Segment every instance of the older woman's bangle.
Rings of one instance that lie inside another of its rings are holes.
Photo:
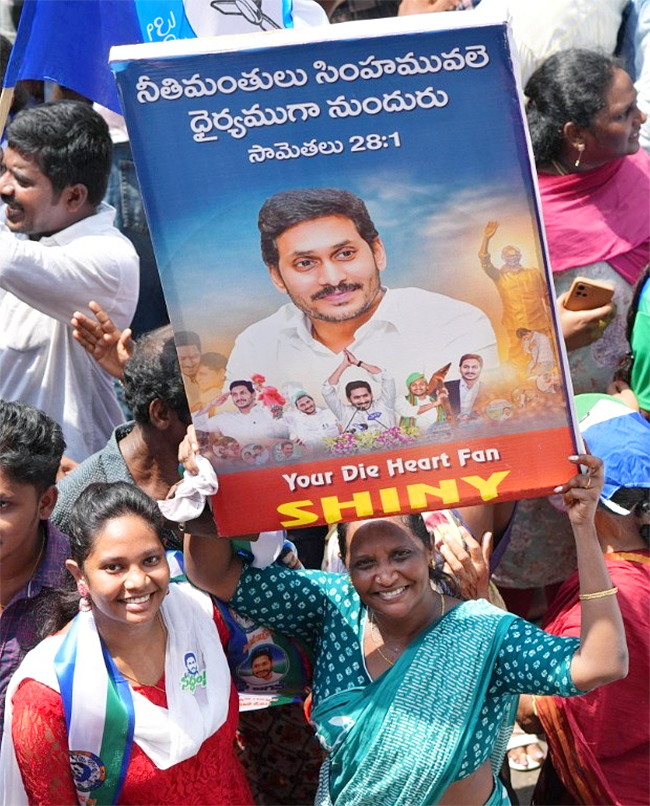
[[[583,601],[595,599],[602,598],[614,595],[618,592],[618,588],[613,586],[612,588],[592,593],[584,594],[580,594],[579,597],[580,601]]]
[[[536,695],[531,695],[531,706],[533,713],[535,717],[539,718],[539,716],[537,704]]]

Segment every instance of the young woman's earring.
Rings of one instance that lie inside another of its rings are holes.
[[[77,586],[78,592],[80,596],[79,605],[79,612],[89,612],[91,609],[91,601],[89,596],[89,592],[87,587],[84,582],[79,582]]]

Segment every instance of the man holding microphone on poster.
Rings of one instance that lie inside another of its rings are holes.
[[[381,431],[391,428],[395,425],[395,384],[393,378],[380,368],[357,359],[349,350],[344,349],[342,362],[323,385],[323,396],[329,407],[336,416],[343,432]],[[348,404],[342,404],[339,394],[339,382],[345,370],[353,366],[361,368],[379,380],[381,389],[378,399],[374,399],[372,389],[367,381],[351,381],[346,384],[345,391]]]

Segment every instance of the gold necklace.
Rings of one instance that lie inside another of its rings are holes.
[[[384,654],[375,637],[375,628],[376,626],[372,614],[370,610],[368,610],[368,618],[370,625],[370,635],[373,643],[375,647],[382,659],[392,667],[394,664],[396,659],[392,660]],[[394,650],[392,651],[396,652],[400,652],[404,650]]]
[[[46,538],[44,529],[41,525],[39,528],[40,542],[40,548],[36,560],[31,569],[23,585],[28,583],[32,578],[41,560],[44,550],[46,542]],[[0,613],[2,613],[7,605],[0,605]]]
[[[135,683],[140,687],[153,688],[162,693],[166,695],[166,691],[158,686],[153,684],[146,684],[139,681],[135,678],[129,675],[122,671],[121,672],[122,676]]]
[[[122,676],[142,687],[153,688],[166,695],[166,690],[154,684],[146,684],[131,676],[122,670],[120,669]],[[160,611],[158,611],[157,618],[161,628],[165,642],[166,647],[167,631],[161,615]]]
[[[375,647],[382,659],[392,667],[400,654],[404,651],[404,647],[398,650],[394,649],[390,651],[396,652],[396,657],[393,661],[385,655],[375,637],[375,632],[376,624],[373,617],[372,611],[368,608],[368,618],[370,625],[370,633],[371,639]],[[441,612],[438,618],[442,618],[445,613],[445,602],[443,594],[437,590],[436,591],[440,597],[441,605]]]

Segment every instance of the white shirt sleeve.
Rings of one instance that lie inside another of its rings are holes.
[[[138,277],[138,257],[133,248],[121,238],[104,235],[83,236],[65,245],[46,245],[37,241],[23,240],[6,231],[0,231],[0,287],[35,309],[67,325],[74,310],[86,310],[89,300],[95,300],[114,318],[115,324],[122,329],[129,325],[135,304],[124,304],[135,295],[137,301]]]
[[[338,394],[338,389],[327,381],[323,383],[322,392],[323,397],[327,405],[336,417],[338,421],[342,421],[344,417],[344,408]]]
[[[394,410],[399,417],[408,418],[413,418],[418,416],[418,410],[422,404],[416,404],[414,405],[410,404],[406,396],[401,396],[396,399]]]
[[[273,437],[284,439],[289,438],[289,427],[282,417],[277,419],[273,417],[269,411],[270,423],[270,430]]]
[[[381,391],[378,400],[381,404],[391,411],[395,411],[395,396],[396,394],[394,378],[387,371],[382,371],[379,377],[381,384]]]

